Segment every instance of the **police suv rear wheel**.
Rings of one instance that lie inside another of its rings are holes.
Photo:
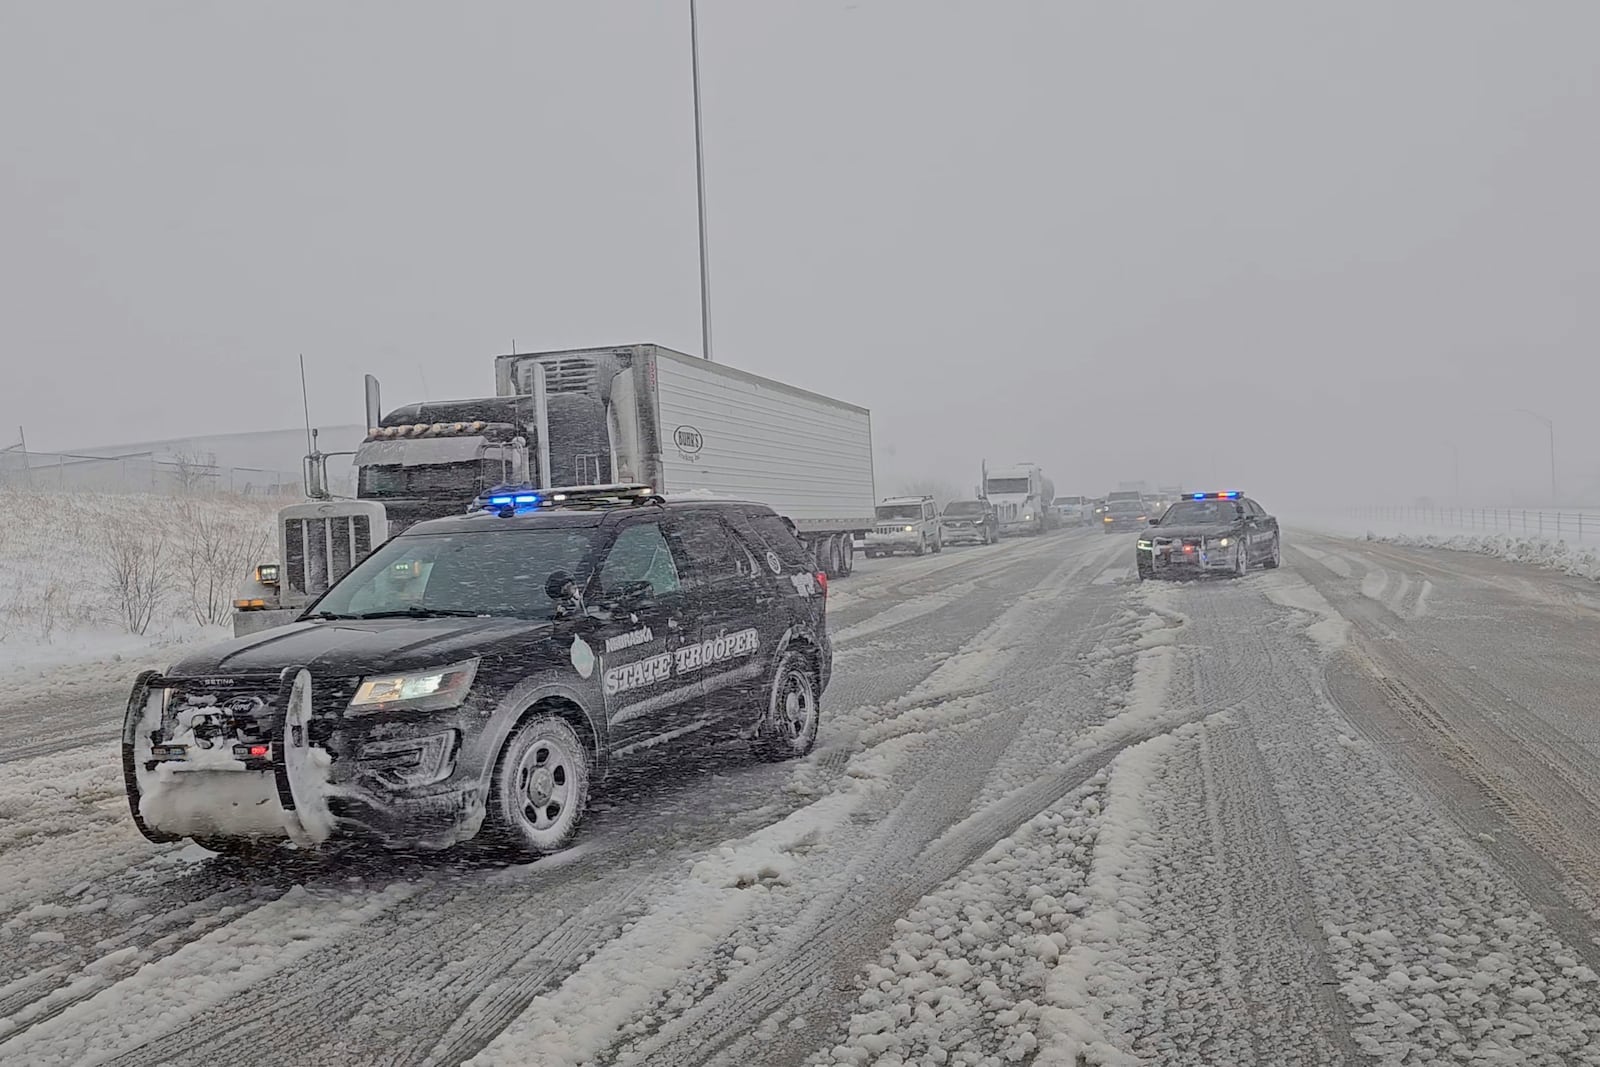
[[[800,757],[811,751],[817,737],[820,715],[816,679],[811,663],[797,651],[785,652],[780,661],[769,690],[768,705],[758,730],[755,747],[762,759],[775,762]]]
[[[544,854],[562,849],[570,842],[586,809],[590,786],[590,762],[587,750],[570,724],[557,716],[540,716],[521,725],[508,741],[496,772],[490,814],[497,837],[525,851]]]

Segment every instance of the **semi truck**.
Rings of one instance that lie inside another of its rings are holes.
[[[999,520],[1001,534],[1040,534],[1055,526],[1056,518],[1051,507],[1055,494],[1053,483],[1044,474],[1039,466],[1033,463],[1021,463],[1009,467],[985,468],[983,476],[983,495],[994,504]]]
[[[499,355],[494,361],[495,396],[412,404],[383,413],[377,380],[367,375],[366,401],[369,432],[354,454],[357,500],[335,500],[326,492],[325,455],[315,452],[306,461],[309,502],[284,508],[278,518],[278,563],[258,567],[235,603],[235,631],[243,634],[286,623],[375,546],[417,521],[463,512],[485,490],[508,483],[543,488],[620,483],[646,483],[667,496],[696,495],[751,500],[769,505],[786,518],[829,576],[841,577],[853,570],[854,542],[874,526],[875,489],[869,409],[652,344]]]

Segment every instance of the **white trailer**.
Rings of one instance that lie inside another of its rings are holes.
[[[645,482],[668,495],[705,494],[763,502],[791,520],[802,540],[813,546],[820,566],[837,576],[849,573],[853,562],[853,540],[873,527],[875,499],[870,412],[865,408],[651,344],[506,355],[496,358],[496,395],[532,397],[539,418],[535,435],[539,485]]]

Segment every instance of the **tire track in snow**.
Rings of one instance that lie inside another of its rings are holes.
[[[849,1010],[855,973],[876,954],[893,922],[928,892],[966,867],[997,841],[1092,777],[1124,748],[1167,727],[1164,723],[1141,722],[1139,728],[1112,731],[1052,768],[1038,780],[974,814],[963,815],[977,795],[976,782],[1008,746],[1022,720],[1019,707],[998,711],[979,731],[948,739],[939,755],[922,769],[916,784],[874,834],[856,850],[859,859],[797,918],[777,945],[642,1043],[624,1050],[616,1062],[728,1063],[759,1054],[762,1064],[799,1063]],[[1038,602],[1062,605],[1059,584],[1095,569],[1114,546],[1063,566],[1039,588]],[[979,638],[1009,644],[1028,615],[1037,642],[1041,629],[1030,604],[1022,601]],[[751,1047],[752,1031],[779,1009],[805,1017],[805,1026],[761,1038],[758,1052]],[[1074,626],[1065,649],[1052,648],[1047,670],[1055,666],[1055,655],[1085,652],[1100,640],[1105,624]],[[1009,694],[1004,684],[986,698],[1004,708]],[[1120,603],[1127,592],[1103,588],[1098,595]],[[1074,608],[1089,604],[1085,586],[1074,600]]]
[[[330,894],[296,888],[284,896],[146,966],[138,972],[51,1017],[0,1041],[0,1061],[35,1064],[90,1065],[107,1063],[131,1047],[142,1045],[152,1033],[168,1032],[224,1004],[235,994],[277,974],[408,897],[413,887],[392,886],[377,893]]]
[[[1497,869],[1427,801],[1413,792],[1331,704],[1321,674],[1327,657],[1282,627],[1250,625],[1261,611],[1245,583],[1218,593],[1211,658],[1218,664],[1245,664],[1259,678],[1257,694],[1239,702],[1235,714],[1249,726],[1274,791],[1345,1011],[1350,1018],[1350,1038],[1363,1055],[1388,1062],[1433,1059],[1449,1062],[1600,1062],[1600,981]],[[1202,683],[1223,690],[1233,687],[1231,672],[1220,670]],[[1348,604],[1371,613],[1379,608],[1345,592]]]

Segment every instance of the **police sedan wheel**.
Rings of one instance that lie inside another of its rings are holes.
[[[1249,567],[1248,550],[1248,542],[1246,538],[1240,537],[1236,552],[1236,560],[1234,573],[1236,577],[1244,577],[1248,572]]]
[[[496,815],[515,843],[533,852],[550,852],[564,847],[574,834],[587,803],[589,787],[589,760],[581,741],[568,723],[557,717],[542,717],[523,725],[508,743],[497,781]]]
[[[758,749],[764,758],[776,761],[804,756],[814,746],[819,726],[819,708],[815,680],[810,664],[798,653],[790,652],[784,655],[772,684],[767,712],[758,741]]]

